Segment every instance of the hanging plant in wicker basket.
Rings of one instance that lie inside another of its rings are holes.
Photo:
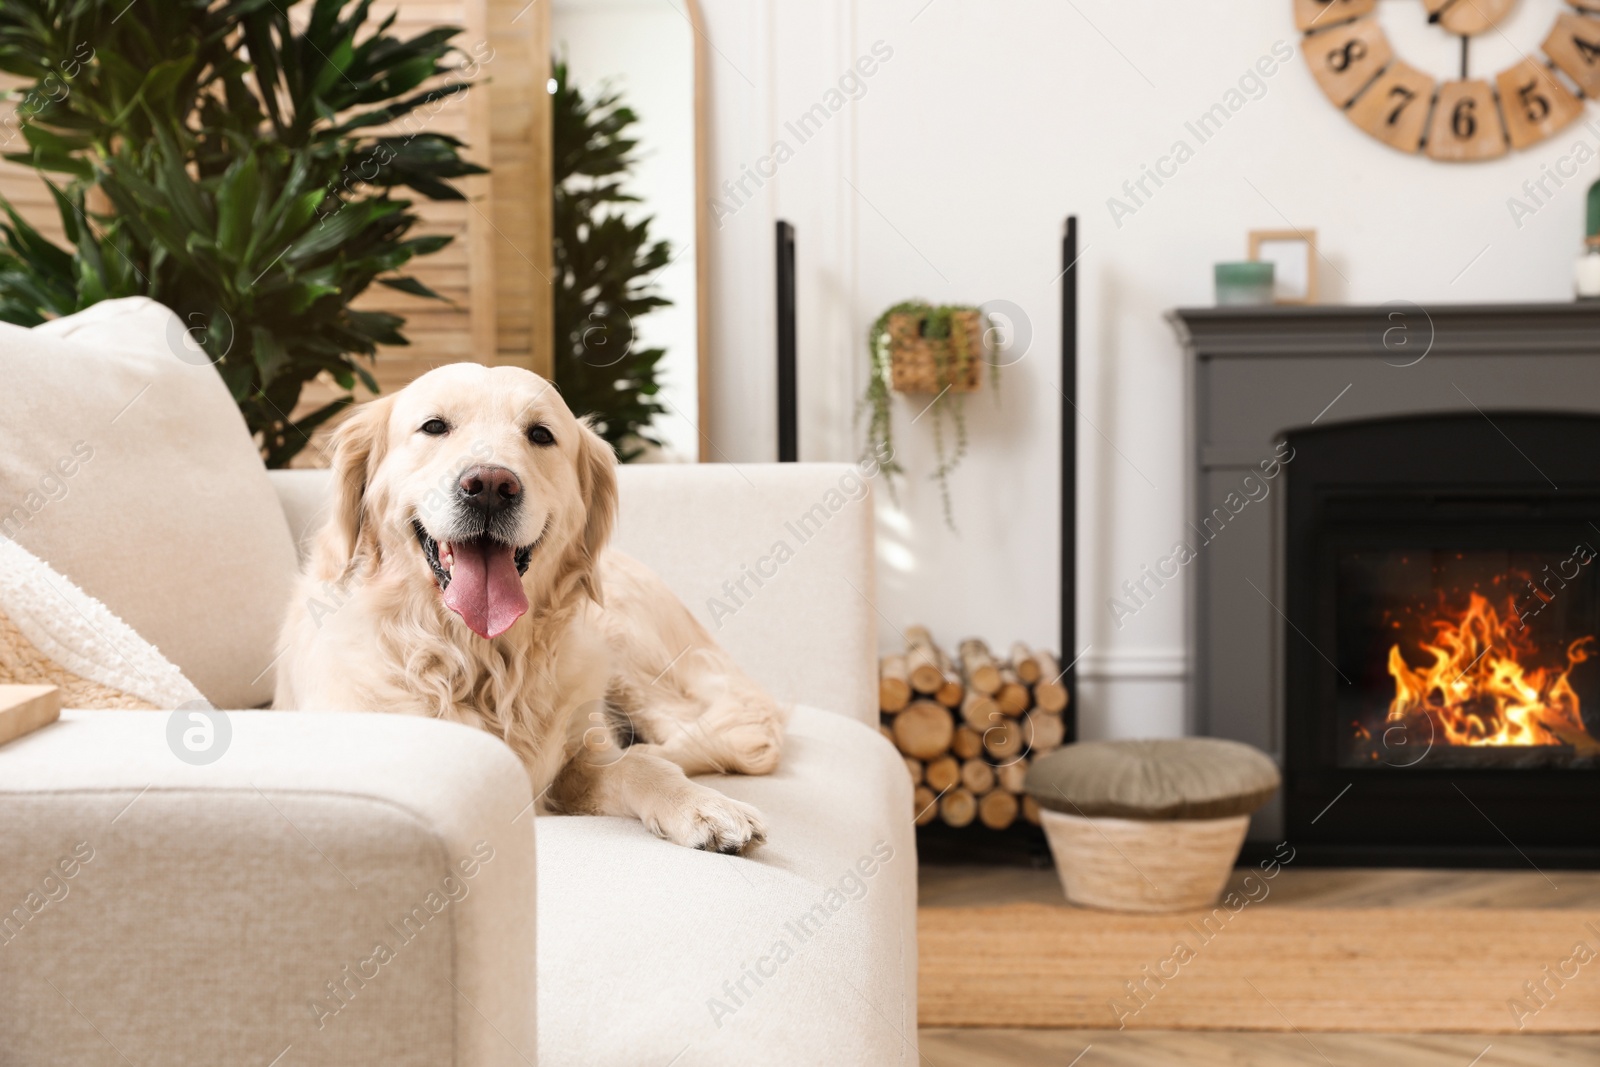
[[[946,523],[953,530],[954,526],[948,479],[967,451],[967,432],[961,406],[962,394],[978,391],[982,383],[985,315],[975,307],[959,305],[931,305],[918,300],[895,305],[882,313],[869,330],[869,382],[862,406],[868,417],[867,454],[879,459],[893,493],[893,475],[905,473],[895,457],[890,400],[892,392],[933,397],[925,410],[930,414],[938,464],[930,477],[939,484]],[[946,434],[953,429],[953,448],[947,445]]]
[[[946,391],[966,393],[977,391],[981,384],[982,342],[979,311],[975,310],[951,310],[946,321],[940,322],[938,317],[907,312],[891,313],[888,320],[889,353],[892,387],[897,392],[937,395]]]

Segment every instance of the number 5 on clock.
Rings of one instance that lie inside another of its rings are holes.
[[[1578,118],[1582,111],[1582,102],[1556,78],[1548,68],[1530,56],[1496,75],[1496,83],[1511,144],[1519,150],[1543,140]]]

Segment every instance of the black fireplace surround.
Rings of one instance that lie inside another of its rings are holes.
[[[1303,863],[1422,866],[1600,866],[1600,558],[1600,316],[1600,302],[1424,306],[1399,301],[1379,306],[1184,309],[1169,316],[1185,346],[1191,458],[1185,524],[1202,545],[1184,571],[1189,603],[1187,731],[1246,742],[1276,757],[1286,777],[1282,794],[1253,818],[1246,853],[1290,840]],[[1263,458],[1284,456],[1281,473],[1250,507],[1228,506],[1255,485]]]
[[[1600,850],[1600,657],[1592,657],[1600,634],[1600,416],[1486,411],[1366,421],[1290,432],[1293,460],[1286,466],[1285,833],[1331,862],[1521,862],[1508,843],[1534,863],[1586,863]]]

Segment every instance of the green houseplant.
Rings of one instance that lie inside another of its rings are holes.
[[[455,27],[439,27],[405,41],[388,34],[395,17],[369,22],[370,0],[312,0],[306,19],[288,18],[298,0],[169,0],[130,8],[124,0],[17,0],[0,5],[0,68],[31,80],[17,95],[22,144],[13,137],[7,159],[36,167],[50,182],[70,248],[49,242],[8,203],[0,261],[0,318],[27,326],[117,296],[148,295],[172,308],[228,385],[269,466],[285,466],[322,424],[355,399],[348,394],[297,420],[290,418],[305,383],[325,372],[345,390],[377,387],[365,364],[382,344],[404,344],[403,318],[350,306],[374,282],[426,298],[438,295],[400,271],[413,257],[438,251],[450,238],[407,236],[418,219],[404,189],[435,199],[461,199],[450,179],[484,171],[462,159],[458,139],[426,129],[438,103],[462,91],[481,54],[456,65]]]
[[[928,406],[938,464],[929,477],[938,483],[947,527],[955,529],[948,478],[966,454],[968,439],[962,403],[964,393],[978,389],[984,357],[982,334],[984,316],[978,308],[966,305],[934,305],[917,299],[888,307],[869,328],[867,340],[869,359],[868,385],[860,406],[867,423],[866,456],[894,456],[891,396],[898,387],[933,394]],[[892,458],[880,464],[892,493],[895,476],[906,472],[897,459]],[[926,366],[910,368],[905,359],[911,347],[919,348]],[[998,385],[999,366],[991,365]],[[953,448],[945,439],[953,432]]]
[[[669,410],[659,397],[658,369],[665,349],[637,347],[633,321],[653,309],[671,304],[654,288],[654,278],[672,259],[669,243],[650,239],[651,217],[630,221],[625,206],[639,201],[623,188],[635,163],[637,142],[628,132],[638,118],[615,91],[604,87],[591,98],[571,82],[565,60],[554,60],[553,149],[554,375],[565,400],[578,415],[592,415],[596,430],[627,463],[661,442],[651,429],[653,418]]]

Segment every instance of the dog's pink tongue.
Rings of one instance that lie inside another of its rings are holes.
[[[493,638],[503,633],[529,609],[511,547],[482,540],[450,544],[454,560],[449,583],[443,595],[444,604],[462,618],[473,632],[485,638]]]

